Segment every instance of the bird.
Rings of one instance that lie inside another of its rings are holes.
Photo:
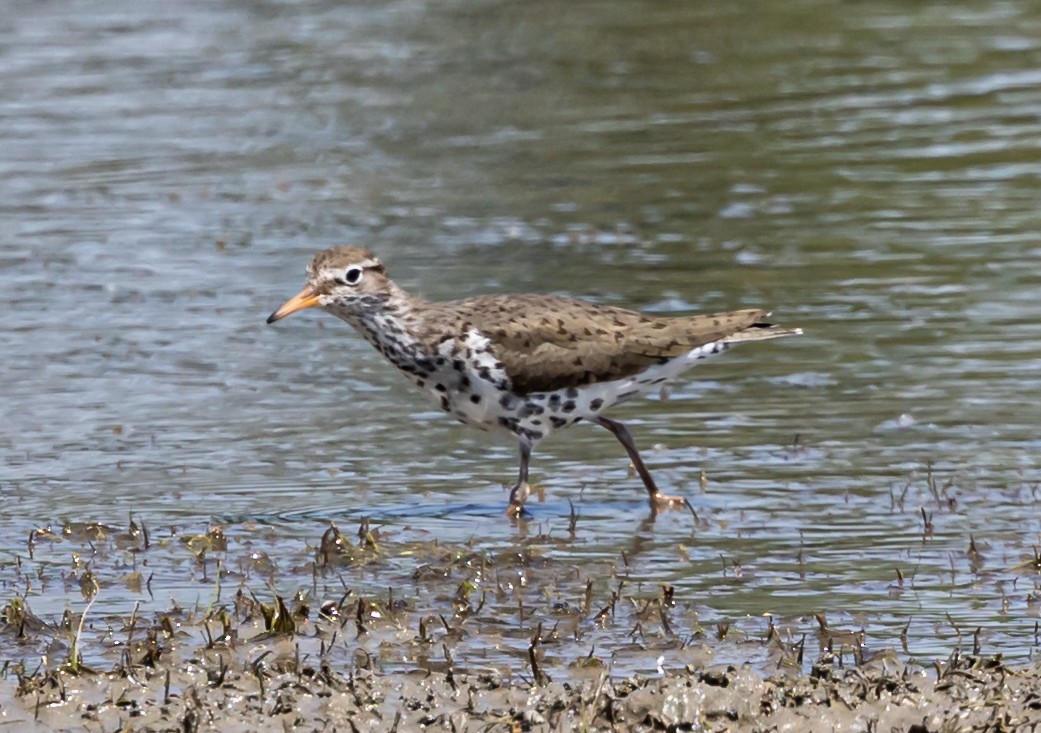
[[[800,328],[783,328],[767,322],[768,312],[758,309],[672,317],[653,315],[572,297],[542,294],[491,294],[435,303],[409,293],[391,279],[382,261],[366,248],[338,245],[315,254],[309,265],[305,287],[266,318],[269,325],[301,310],[317,307],[347,322],[410,381],[430,394],[439,408],[465,424],[484,431],[512,435],[519,447],[519,475],[510,492],[507,514],[514,517],[526,515],[524,504],[530,493],[529,464],[534,447],[555,432],[585,420],[607,428],[623,446],[648,495],[652,515],[663,509],[690,506],[686,499],[661,493],[625,425],[602,414],[636,395],[659,390],[700,361],[726,351],[733,345],[801,334]]]

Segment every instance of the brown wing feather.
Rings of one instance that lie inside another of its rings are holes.
[[[725,313],[674,318],[658,317],[575,299],[550,296],[507,295],[478,297],[452,303],[452,309],[462,321],[475,327],[492,340],[496,357],[502,362],[517,394],[561,389],[627,377],[665,359],[681,355],[697,346],[719,340],[752,326],[766,314],[760,310],[747,310]]]

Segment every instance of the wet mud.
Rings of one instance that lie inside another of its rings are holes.
[[[198,649],[176,668],[161,664],[95,674],[57,670],[22,679],[6,707],[8,721],[35,721],[38,730],[243,731],[259,730],[514,731],[598,730],[833,731],[1034,731],[1041,722],[1041,676],[1036,669],[1013,669],[994,659],[954,656],[931,671],[901,665],[839,668],[823,661],[808,675],[775,675],[766,677],[748,668],[686,669],[655,680],[643,677],[615,680],[603,671],[597,678],[567,682],[506,681],[493,674],[420,671],[387,675],[364,669],[337,670],[327,663],[307,664],[294,657],[292,639],[285,636],[259,655],[223,655]]]
[[[331,524],[310,540],[293,542],[261,525],[209,526],[194,534],[177,528],[153,529],[133,516],[124,528],[91,523],[32,530],[23,557],[6,565],[8,596],[0,617],[0,643],[3,649],[0,713],[11,730],[141,731],[364,730],[408,731],[707,730],[720,731],[1027,731],[1041,725],[1041,670],[982,651],[979,633],[955,637],[949,657],[927,663],[894,649],[874,649],[864,629],[832,627],[824,613],[797,619],[699,626],[689,604],[673,587],[640,583],[618,566],[600,576],[555,565],[548,537],[501,553],[426,540],[397,540],[364,522],[348,534]],[[33,607],[63,595],[67,598],[63,613],[37,613]],[[104,600],[131,592],[141,597],[127,609]],[[176,599],[187,586],[197,599],[190,605]]]

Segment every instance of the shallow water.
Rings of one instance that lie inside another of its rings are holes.
[[[559,5],[405,1],[379,4],[95,3],[72,14],[60,3],[18,3],[0,23],[0,73],[5,89],[0,140],[0,455],[0,557],[13,566],[31,529],[66,519],[124,524],[130,510],[153,525],[265,527],[273,543],[313,543],[330,521],[347,527],[365,516],[399,537],[436,538],[496,554],[537,533],[566,534],[570,499],[580,516],[575,541],[544,549],[580,586],[625,557],[629,578],[674,585],[704,623],[763,630],[767,613],[808,634],[820,612],[836,625],[866,629],[868,649],[898,648],[906,624],[910,657],[946,656],[960,632],[981,627],[983,650],[1026,659],[1037,648],[1037,575],[1016,565],[1033,558],[1041,527],[1037,509],[1041,332],[1033,307],[1037,294],[1041,11],[1029,2],[942,4],[742,2],[723,7],[608,2]],[[693,371],[667,401],[641,401],[619,408],[662,484],[691,498],[699,518],[677,512],[638,527],[646,512],[618,445],[602,429],[578,427],[539,447],[532,470],[548,495],[525,530],[500,515],[515,468],[514,449],[453,425],[340,322],[312,312],[266,327],[266,315],[298,289],[313,251],[344,240],[378,251],[399,283],[432,298],[514,290],[567,293],[662,313],[764,306],[805,337],[738,349]],[[29,594],[34,611],[49,618],[79,603],[54,588]],[[98,610],[152,602],[114,583],[102,589]],[[208,592],[188,576],[168,579],[167,594],[190,600]],[[311,583],[285,571],[283,594]]]

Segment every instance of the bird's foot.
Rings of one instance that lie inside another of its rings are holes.
[[[520,482],[512,488],[506,513],[512,517],[517,517],[521,516],[525,513],[524,504],[531,492],[532,488],[527,482]]]
[[[686,508],[693,510],[688,499],[684,497],[670,496],[656,492],[650,495],[650,503],[652,512],[675,509]]]

